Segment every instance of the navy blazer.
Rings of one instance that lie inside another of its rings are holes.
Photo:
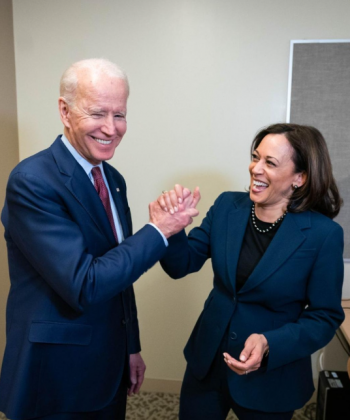
[[[132,283],[164,255],[166,248],[161,236],[152,226],[146,225],[133,236],[130,211],[126,196],[126,187],[123,177],[107,163],[102,163],[118,212],[125,240],[117,247],[107,216],[100,199],[87,175],[58,137],[51,147],[21,162],[12,172],[9,179],[2,219],[5,228],[11,284],[7,307],[7,340],[0,382],[0,410],[13,420],[43,416],[57,412],[96,411],[107,405],[115,396],[128,355],[140,351],[138,324]]]
[[[339,224],[316,212],[288,213],[265,253],[242,288],[236,293],[236,270],[242,243],[252,206],[248,193],[229,193],[221,194],[207,214],[200,227],[194,228],[187,237],[184,231],[170,238],[167,252],[161,263],[165,271],[174,279],[199,270],[207,259],[211,257],[214,276],[213,287],[184,351],[189,367],[198,379],[205,377],[224,336],[228,338],[227,352],[237,359],[242,350],[246,339],[253,333],[260,333],[266,336],[270,349],[267,365],[247,375],[239,376],[227,368],[228,381],[232,398],[243,407],[270,412],[290,411],[302,407],[311,396],[314,389],[313,385],[310,355],[330,341],[344,317],[341,302],[343,275],[343,231]]]

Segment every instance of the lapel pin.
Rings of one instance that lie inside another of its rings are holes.
[[[117,190],[115,191],[120,192],[120,189],[118,188],[115,189]]]

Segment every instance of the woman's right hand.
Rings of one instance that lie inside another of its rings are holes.
[[[260,368],[263,358],[268,355],[269,349],[269,345],[266,338],[263,334],[251,334],[247,339],[245,343],[244,348],[241,353],[238,360],[232,357],[227,353],[223,353],[224,360],[229,368],[236,373],[240,375],[247,374]]]
[[[159,196],[157,200],[161,208],[165,211],[169,212],[173,214],[178,211],[188,208],[196,208],[197,205],[201,197],[199,187],[196,187],[193,193],[187,188],[177,183],[172,190],[168,191],[163,191],[162,195]]]

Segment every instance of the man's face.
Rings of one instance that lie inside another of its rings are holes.
[[[124,80],[104,75],[93,81],[89,75],[80,76],[77,90],[77,94],[74,106],[70,107],[61,97],[59,101],[61,118],[65,126],[65,135],[76,150],[82,156],[93,165],[97,165],[102,161],[108,160],[113,157],[115,149],[121,141],[127,129],[126,117],[128,92],[127,92]]]

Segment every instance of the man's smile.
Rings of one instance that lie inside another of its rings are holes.
[[[112,140],[105,140],[99,139],[95,137],[91,136],[92,138],[100,144],[104,145],[108,145],[112,143]]]

